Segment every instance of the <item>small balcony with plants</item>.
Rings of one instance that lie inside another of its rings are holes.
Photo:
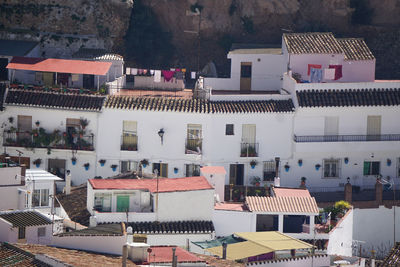
[[[241,148],[240,157],[258,157],[259,149],[259,144],[257,143],[241,143]]]
[[[189,154],[200,155],[202,154],[202,138],[188,138],[186,139],[185,148],[185,154]]]
[[[136,134],[132,134],[124,133],[121,137],[121,150],[124,151],[138,151],[138,137]]]
[[[94,134],[86,134],[86,131],[82,129],[78,131],[74,130],[71,130],[63,132],[58,129],[51,131],[46,130],[40,127],[31,131],[20,131],[13,127],[9,127],[11,128],[5,130],[3,136],[3,146],[7,146],[31,148],[47,148],[50,152],[50,149],[68,149],[79,150],[94,151]]]

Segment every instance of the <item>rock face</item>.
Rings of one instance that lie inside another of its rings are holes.
[[[152,7],[165,31],[172,33],[175,53],[171,64],[196,68],[199,58],[201,67],[212,59],[217,65],[218,69],[225,69],[228,64],[225,50],[231,42],[262,43],[280,44],[282,33],[293,31],[332,31],[338,37],[365,37],[367,43],[377,56],[378,71],[380,62],[390,66],[393,57],[379,58],[385,49],[386,40],[377,40],[378,36],[388,38],[387,46],[393,50],[395,45],[395,55],[399,55],[397,44],[389,43],[398,39],[400,20],[400,1],[396,0],[142,0],[144,4]],[[129,22],[134,0],[1,0],[0,11],[0,37],[37,40],[41,42],[42,48],[48,51],[47,56],[67,56],[83,46],[111,49],[123,54],[124,38]],[[352,15],[361,1],[372,9],[368,27],[352,24]],[[193,12],[196,7],[201,10],[201,16]]]

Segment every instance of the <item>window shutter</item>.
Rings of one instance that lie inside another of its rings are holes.
[[[370,166],[370,162],[366,162],[365,160],[364,164],[363,173],[365,175],[369,175]]]

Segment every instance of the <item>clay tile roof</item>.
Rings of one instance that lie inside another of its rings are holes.
[[[396,243],[389,253],[384,259],[383,262],[378,266],[393,267],[397,266],[396,267],[400,266],[400,242],[396,242]]]
[[[323,33],[315,32],[310,33],[287,33],[283,34],[283,39],[286,45],[289,54],[341,54],[344,52],[342,48],[339,43],[331,32]]]
[[[47,218],[43,215],[38,212],[34,211],[17,211],[13,212],[8,212],[2,213],[0,214],[0,218],[10,223],[15,227],[20,227],[37,226],[51,224],[52,222],[51,220]]]
[[[372,53],[365,42],[362,38],[337,38],[337,40],[339,44],[342,48],[345,54],[345,60],[371,60],[375,59],[374,55]]]
[[[296,92],[298,101],[300,107],[340,107],[345,106],[349,107],[354,106],[393,106],[400,105],[400,88],[396,88],[394,89],[351,89],[329,90],[312,90],[298,91]]]
[[[299,188],[289,188],[277,187],[273,187],[273,190],[276,197],[312,197],[307,189]]]
[[[70,195],[60,194],[56,196],[59,201],[67,214],[72,221],[76,222],[85,226],[88,226],[89,224],[90,213],[88,212],[86,203],[87,199],[87,183],[77,187],[72,187]]]
[[[91,111],[97,111],[101,110],[105,97],[101,96],[87,95],[57,92],[48,92],[35,90],[15,89],[9,89],[6,97],[5,104],[12,105],[19,105],[37,107],[44,107],[65,109],[69,109]]]
[[[42,266],[50,266],[35,259],[34,255],[31,254],[12,245],[5,243],[4,243],[0,245],[0,266],[10,266],[8,267],[16,266],[21,267]]]
[[[314,197],[308,197],[310,198],[302,197],[265,197],[251,196],[247,196],[245,202],[250,211],[255,212],[270,212],[272,213],[277,212],[282,213],[313,213],[318,214],[319,210],[316,201]]]
[[[198,176],[196,177],[192,177],[176,178],[172,179],[168,178],[148,179],[90,179],[88,180],[93,188],[94,189],[105,189],[112,190],[110,189],[125,190],[148,190],[151,192],[157,192],[157,179],[158,181],[158,192],[162,193],[165,192],[190,191],[201,190],[214,189],[212,187],[204,176]]]
[[[200,113],[258,113],[281,112],[293,112],[294,107],[291,99],[287,100],[271,100],[249,101],[211,101],[200,99],[184,99],[148,97],[120,96],[113,95],[107,98],[104,104],[104,108],[109,108],[133,110],[162,111],[175,112]]]
[[[172,262],[172,248],[176,248],[175,254],[177,257],[177,261],[180,263],[193,263],[206,262],[195,255],[179,247],[175,246],[151,246],[151,251],[152,249],[151,255],[149,258],[149,263],[168,263]]]
[[[133,233],[141,234],[152,233],[166,234],[175,233],[211,233],[215,231],[214,226],[212,221],[173,221],[171,222],[131,222],[125,225],[127,226],[131,226],[133,230]]]
[[[16,244],[16,246],[35,255],[39,254],[43,254],[59,261],[65,264],[69,264],[71,266],[81,267],[102,266],[121,266],[122,262],[122,257],[113,255],[103,254],[86,251],[53,247],[41,245],[33,244]],[[132,261],[128,259],[127,262],[127,266],[136,266]]]

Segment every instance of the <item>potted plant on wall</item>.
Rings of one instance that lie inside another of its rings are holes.
[[[9,123],[12,124],[14,120],[14,117],[10,116],[8,119]]]
[[[39,158],[35,160],[34,159],[33,164],[35,164],[37,168],[39,168],[42,162],[43,161]]]
[[[253,170],[257,164],[257,161],[256,160],[252,160],[251,162],[250,160],[250,165]]]
[[[106,161],[105,159],[100,159],[99,162],[102,167],[105,165]]]
[[[254,186],[258,186],[256,187],[260,186],[260,181],[261,181],[260,177],[256,176],[255,176],[253,178],[252,176],[251,184]]]
[[[115,172],[118,166],[119,165],[114,164],[112,165],[111,166],[112,170]]]
[[[176,166],[174,169],[174,173],[177,174],[178,172],[178,168]]]
[[[71,159],[72,165],[76,165],[77,159],[74,155]]]
[[[315,167],[316,170],[318,171],[320,169],[321,165],[320,164],[316,164]]]
[[[303,163],[302,159],[300,159],[298,160],[298,164],[300,167],[304,164]]]
[[[38,128],[40,125],[40,121],[36,121],[35,124]]]
[[[285,171],[288,172],[290,168],[291,167],[287,164],[285,164],[284,167]]]
[[[85,130],[86,125],[87,126],[89,122],[86,118],[82,118],[81,116],[80,120],[80,124],[83,130],[84,128]]]
[[[86,171],[88,171],[90,166],[90,163],[86,163],[83,165]]]
[[[301,177],[301,182],[300,186],[301,188],[305,188],[306,186],[306,177]]]
[[[392,161],[391,163],[391,159],[388,158],[387,161],[387,166],[391,166]]]
[[[347,157],[344,158],[344,163],[347,164],[348,164],[349,160],[349,158]]]
[[[140,161],[140,164],[144,167],[142,168],[146,168],[146,167],[149,163],[150,162],[146,159],[144,159]]]

